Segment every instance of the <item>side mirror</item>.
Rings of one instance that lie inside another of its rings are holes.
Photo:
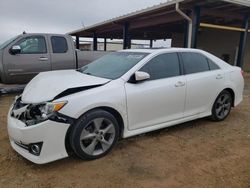
[[[150,78],[150,75],[148,73],[140,71],[136,71],[138,72],[135,72],[135,81],[137,82],[146,80]]]
[[[10,49],[11,54],[13,54],[13,55],[21,53],[21,47],[19,45],[15,45],[11,47],[13,48]]]

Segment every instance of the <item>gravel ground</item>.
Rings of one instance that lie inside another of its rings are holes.
[[[59,161],[44,165],[36,165],[26,160],[12,150],[9,143],[6,126],[6,117],[8,109],[14,98],[14,95],[6,95],[0,96],[0,187],[48,187],[143,187],[169,187],[173,188],[178,187],[217,187],[250,188],[250,75],[246,75],[246,87],[244,95],[244,101],[237,108],[233,109],[230,116],[223,122],[216,123],[212,122],[208,119],[202,119],[186,123],[169,128],[120,141],[115,149],[108,155],[101,159],[93,161],[82,161],[73,156]]]

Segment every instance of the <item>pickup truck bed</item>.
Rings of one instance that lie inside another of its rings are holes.
[[[79,68],[87,64],[88,64],[93,61],[111,52],[97,51],[81,51],[77,50],[76,53],[77,55],[78,63],[77,67]]]

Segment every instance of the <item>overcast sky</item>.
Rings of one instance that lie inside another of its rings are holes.
[[[1,43],[13,36],[17,35],[25,31],[30,33],[35,32],[64,33],[81,28],[83,25],[88,26],[109,19],[119,16],[154,5],[158,4],[162,2],[166,2],[166,0],[0,0],[0,43]]]

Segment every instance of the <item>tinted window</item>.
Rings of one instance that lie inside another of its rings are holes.
[[[159,55],[148,62],[140,71],[142,71],[146,72],[150,74],[150,79],[152,80],[164,78],[172,77],[180,75],[179,62],[178,56],[177,53],[166,53],[168,54],[163,54]]]
[[[206,57],[202,55],[197,53],[184,52],[183,51],[182,56],[184,67],[185,73],[188,74],[197,73],[207,71],[209,71],[209,68],[208,63]]]
[[[209,59],[207,59],[209,64],[210,70],[216,70],[221,68],[211,60]]]
[[[47,53],[47,51],[45,39],[43,36],[30,36],[32,37],[27,37],[23,39],[22,39],[14,45],[19,45],[21,48],[21,54],[40,54]]]
[[[148,53],[132,52],[115,52],[106,55],[81,68],[77,71],[84,73],[85,74],[111,79],[116,79],[120,77],[128,71],[140,61],[148,55]]]
[[[53,53],[63,53],[67,52],[68,48],[66,39],[64,37],[56,36],[52,36],[51,39]]]

